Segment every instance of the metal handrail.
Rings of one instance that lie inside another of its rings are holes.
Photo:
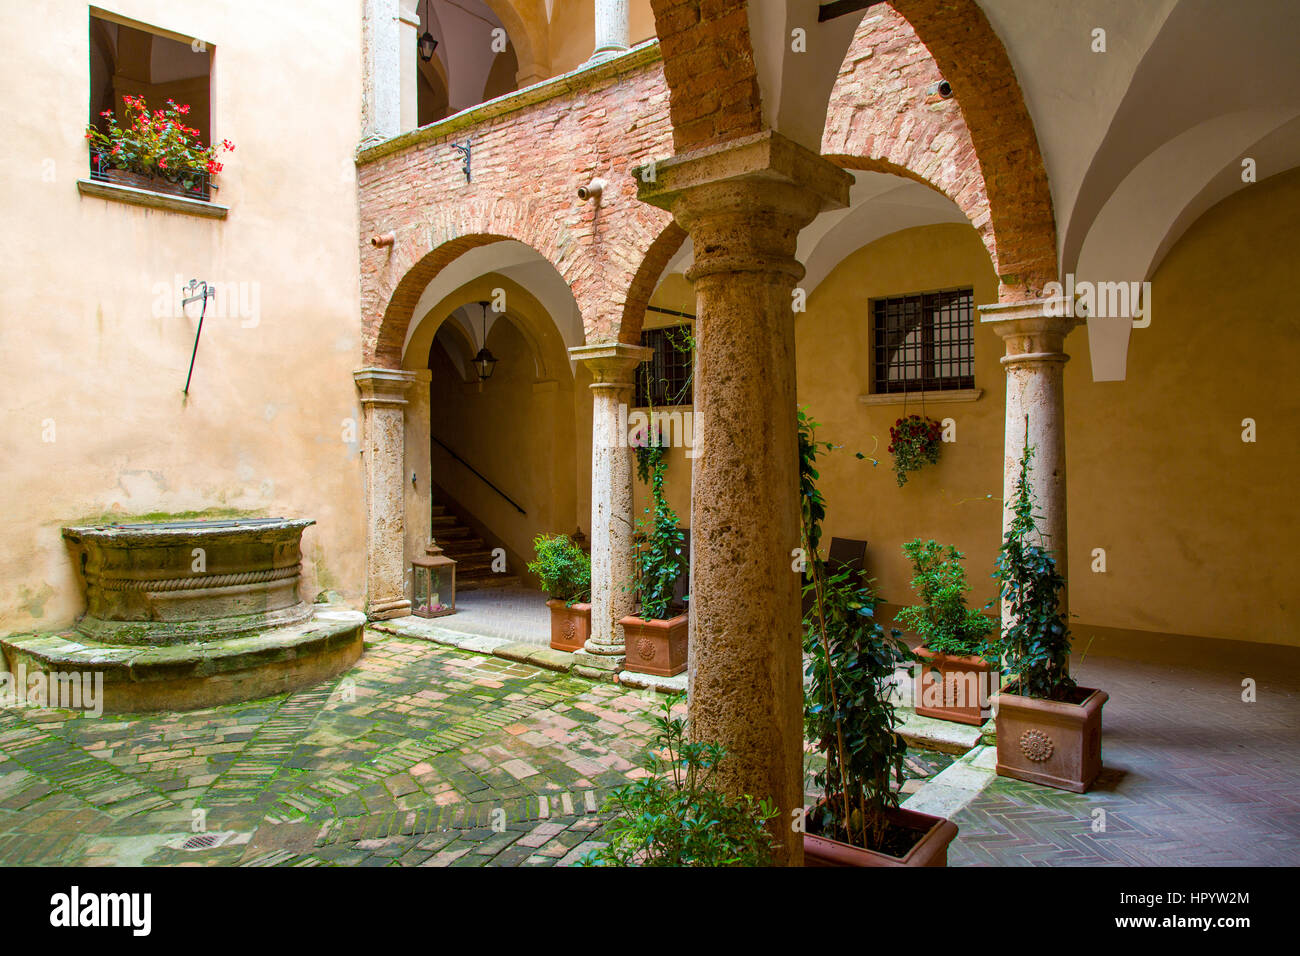
[[[430,435],[431,439],[476,476],[511,505],[522,515],[527,515],[526,511],[516,502],[480,472],[466,461],[445,443],[435,436]]]

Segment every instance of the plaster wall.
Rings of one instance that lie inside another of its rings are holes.
[[[1080,647],[1097,631],[1149,632],[1300,645],[1292,598],[1300,564],[1289,536],[1300,520],[1293,479],[1300,460],[1293,438],[1300,402],[1289,389],[1300,355],[1285,303],[1292,277],[1275,252],[1300,242],[1293,212],[1300,200],[1300,171],[1274,177],[1219,204],[1192,226],[1153,277],[1153,325],[1133,332],[1127,382],[1092,382],[1086,334],[1077,330],[1067,339],[1066,400],[1072,617]],[[845,446],[824,460],[822,486],[828,500],[827,535],[868,539],[869,571],[890,604],[911,604],[910,573],[900,545],[916,535],[954,544],[966,554],[973,603],[982,603],[995,592],[990,576],[999,540],[1004,394],[1000,339],[976,325],[976,402],[927,406],[930,417],[955,420],[957,442],[945,445],[942,460],[896,487],[887,452],[889,426],[904,412],[901,405],[863,405],[856,400],[868,388],[868,302],[871,297],[973,285],[977,305],[995,300],[996,278],[973,228],[938,224],[895,233],[847,257],[816,291],[797,323],[798,398],[823,425],[818,436]],[[1245,418],[1256,420],[1258,441],[1241,441]],[[1098,547],[1105,550],[1105,572],[1093,571]],[[880,459],[878,467],[854,458],[856,450]]]
[[[0,349],[10,381],[0,416],[1,496],[7,512],[0,533],[0,633],[68,626],[84,607],[74,567],[58,531],[63,524],[215,509],[316,519],[304,536],[303,597],[331,587],[359,603],[364,580],[359,405],[351,377],[360,356],[357,186],[352,156],[360,133],[359,110],[341,114],[337,106],[361,100],[361,18],[354,2],[317,3],[307,19],[295,7],[242,0],[182,7],[164,0],[119,0],[112,9],[124,17],[206,42],[213,52],[212,135],[233,140],[215,200],[231,209],[224,222],[81,196],[75,182],[89,173],[84,131],[89,103],[88,7],[70,0],[52,0],[36,16],[22,3],[0,7],[0,31],[25,40],[12,46],[0,69],[11,104],[0,116],[0,203],[11,225],[0,238],[10,280],[0,287]],[[225,300],[209,304],[188,398],[182,394],[195,337],[199,307],[180,312],[181,285],[193,277],[224,285]]]

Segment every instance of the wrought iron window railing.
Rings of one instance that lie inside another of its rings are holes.
[[[694,356],[688,345],[690,325],[673,326],[642,331],[642,345],[652,349],[652,356],[636,367],[635,407],[667,407],[693,404],[691,371]]]
[[[965,389],[974,388],[974,309],[972,289],[955,289],[872,300],[873,393],[895,393]]]
[[[102,150],[90,149],[90,177],[92,181],[114,183],[171,195],[177,195],[202,201],[210,201],[212,191],[218,188],[206,171],[185,170],[177,172],[174,177],[138,172],[116,166],[108,153]]]

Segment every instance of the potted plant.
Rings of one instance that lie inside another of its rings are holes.
[[[1080,793],[1088,790],[1101,770],[1102,708],[1109,696],[1103,691],[1078,686],[1069,673],[1070,636],[1066,618],[1060,607],[1060,593],[1065,582],[1036,528],[1029,480],[1033,450],[1026,439],[1015,496],[1009,507],[1013,515],[997,560],[994,577],[1000,582],[1000,595],[1009,623],[985,654],[1000,654],[1011,679],[992,700],[996,718],[997,774]]]
[[[927,417],[915,414],[899,418],[890,430],[890,444],[887,449],[893,456],[897,483],[900,488],[907,482],[909,472],[918,470],[926,464],[937,464],[942,444],[942,427],[940,423]]]
[[[684,536],[678,525],[677,515],[668,504],[663,487],[666,469],[661,445],[653,443],[637,451],[642,471],[649,479],[652,502],[635,535],[637,576],[632,588],[637,597],[638,613],[621,619],[627,652],[625,667],[636,672],[661,676],[673,676],[686,669],[688,657],[688,615],[679,607],[674,606],[674,588],[687,563],[684,547]]]
[[[169,99],[165,108],[151,111],[143,97],[125,95],[122,102],[127,125],[121,127],[114,112],[107,109],[101,113],[106,130],[90,124],[85,134],[91,145],[93,177],[155,191],[206,199],[211,178],[222,170],[223,164],[216,159],[221,150],[234,151],[234,146],[228,139],[209,147],[199,143],[200,130],[186,125],[185,118],[192,108]]]
[[[804,648],[808,661],[804,719],[806,735],[826,758],[826,768],[813,777],[825,795],[807,814],[803,841],[806,866],[914,867],[946,865],[948,847],[958,828],[946,819],[900,808],[892,782],[902,784],[906,743],[897,730],[892,684],[897,667],[914,659],[896,630],[887,635],[874,616],[876,597],[848,570],[830,576],[818,550],[826,504],[815,486],[817,449],[833,447],[815,440],[816,423],[799,410],[799,443],[804,555],[810,565],[814,602],[806,624]]]
[[[923,643],[915,650],[922,663],[914,685],[914,708],[919,715],[975,725],[984,723],[987,700],[997,688],[997,664],[985,661],[980,655],[994,623],[977,610],[968,608],[965,601],[969,588],[961,562],[964,556],[954,547],[916,539],[902,545],[915,573],[911,583],[922,603],[901,609],[895,622],[916,633]]]
[[[590,621],[591,607],[589,600],[591,583],[590,556],[566,534],[540,535],[533,542],[536,560],[527,565],[528,570],[539,578],[543,589],[548,593],[551,621],[550,647],[557,650],[570,651],[581,649],[590,635]]]
[[[603,807],[619,814],[605,826],[609,844],[583,857],[582,866],[771,866],[775,844],[767,825],[779,815],[771,802],[757,802],[748,795],[734,801],[709,786],[714,771],[727,757],[724,747],[712,742],[687,743],[686,722],[672,713],[680,695],[664,701],[661,716],[656,717],[657,737],[646,765],[648,776],[613,791]]]

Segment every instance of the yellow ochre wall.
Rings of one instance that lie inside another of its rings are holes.
[[[1078,329],[1067,339],[1066,401],[1072,621],[1080,650],[1094,634],[1114,639],[1140,632],[1298,645],[1300,638],[1294,607],[1300,560],[1292,537],[1300,522],[1296,495],[1298,395],[1292,387],[1300,361],[1300,344],[1290,303],[1292,278],[1279,251],[1300,246],[1300,170],[1255,185],[1209,210],[1176,244],[1153,277],[1153,325],[1132,332],[1126,382],[1092,382],[1086,330]],[[844,447],[822,458],[822,488],[828,500],[826,535],[868,539],[868,570],[891,606],[912,603],[911,572],[900,548],[915,536],[954,544],[966,554],[972,606],[983,605],[996,591],[990,576],[999,543],[1005,389],[1000,338],[976,322],[975,342],[977,401],[925,405],[930,417],[955,421],[956,442],[944,445],[942,460],[897,487],[887,451],[889,428],[904,412],[903,405],[862,405],[869,381],[870,298],[971,285],[977,305],[996,301],[996,275],[976,232],[965,224],[916,227],[883,238],[851,254],[816,288],[796,325],[799,400],[822,425],[817,435]],[[681,449],[672,449],[667,483],[670,502],[689,525],[689,465]],[[670,275],[652,303],[693,312],[685,280]],[[1244,418],[1257,422],[1258,442],[1241,441]],[[1096,548],[1105,549],[1106,572],[1092,571]],[[637,486],[637,516],[649,501],[644,487]],[[646,326],[676,322],[650,314]],[[880,463],[855,459],[859,451]]]
[[[0,244],[10,281],[0,284],[0,345],[8,380],[0,422],[4,519],[0,527],[0,633],[69,625],[84,607],[77,576],[58,529],[64,524],[107,515],[116,518],[220,509],[316,519],[304,536],[304,598],[331,587],[359,605],[364,579],[359,402],[352,375],[360,357],[356,178],[352,157],[360,132],[359,110],[339,111],[361,98],[361,19],[354,3],[320,3],[306,19],[296,6],[242,0],[181,7],[166,0],[117,0],[112,10],[136,21],[206,41],[213,51],[212,132],[237,144],[226,158],[216,201],[231,208],[224,222],[80,196],[75,182],[87,176],[88,6],[73,0],[52,0],[38,9],[17,2],[0,6],[0,31],[23,40],[10,45],[0,70],[10,106],[0,113],[0,205],[7,217]],[[197,328],[197,305],[179,315],[180,284],[194,277],[244,290],[245,314],[209,305],[188,400],[182,393]]]

